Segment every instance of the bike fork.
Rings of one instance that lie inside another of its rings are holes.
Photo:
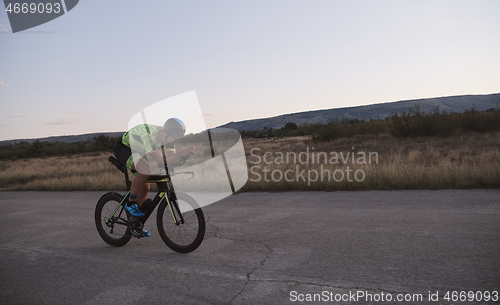
[[[178,205],[176,199],[170,200],[167,195],[167,197],[166,198],[168,206],[175,224],[178,225],[183,224],[184,222],[184,220]],[[175,213],[174,211],[175,209]]]

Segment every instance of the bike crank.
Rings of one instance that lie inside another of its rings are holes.
[[[132,216],[129,220],[129,225],[130,231],[133,237],[139,238],[142,236],[143,230],[143,225],[139,218],[133,217]]]

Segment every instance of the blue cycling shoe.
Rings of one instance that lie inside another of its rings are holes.
[[[141,237],[149,237],[151,234],[144,229],[143,229]]]
[[[145,215],[139,208],[137,204],[135,204],[135,203],[129,206],[130,203],[126,203],[124,207],[127,212],[131,215],[135,217],[141,217]]]

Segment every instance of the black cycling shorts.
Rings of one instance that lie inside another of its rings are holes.
[[[126,146],[122,143],[122,139],[120,138],[115,144],[113,148],[114,154],[117,159],[122,165],[126,166],[127,161],[132,154],[131,149],[131,148]]]

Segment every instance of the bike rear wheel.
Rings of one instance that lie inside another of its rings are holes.
[[[98,202],[95,211],[95,221],[98,232],[102,239],[107,243],[114,246],[124,246],[131,238],[131,233],[127,223],[127,216],[126,212],[120,204],[122,200],[123,196],[117,193],[107,193],[101,197]]]
[[[160,235],[162,239],[168,247],[177,252],[182,253],[188,253],[193,251],[199,247],[205,235],[205,220],[204,215],[201,209],[194,199],[186,194],[180,193],[176,195],[178,201],[169,204],[163,199],[158,209],[157,220],[157,224]],[[181,223],[180,219],[183,219],[183,223]],[[174,206],[177,204],[179,209]]]

